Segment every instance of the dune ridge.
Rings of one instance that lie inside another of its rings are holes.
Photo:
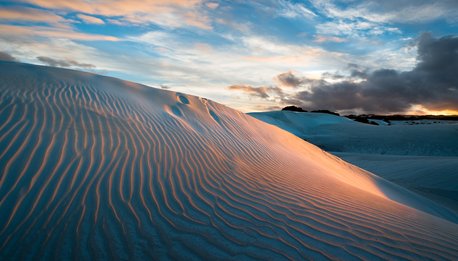
[[[412,156],[458,157],[458,139],[455,138],[458,130],[458,124],[453,121],[448,124],[430,124],[408,125],[402,121],[393,121],[391,126],[384,125],[376,126],[357,122],[347,118],[323,113],[311,113],[305,112],[297,113],[289,111],[271,111],[265,112],[248,113],[249,115],[263,121],[279,127],[288,131],[302,138],[319,145],[327,151],[334,152],[389,155]]]
[[[84,259],[93,258],[116,259],[295,259],[458,259],[458,225],[445,219],[453,219],[446,210],[333,156],[287,132],[217,103],[197,97],[153,88],[112,78],[69,70],[0,61],[0,198],[0,259]],[[415,208],[423,203],[424,209]]]
[[[352,164],[354,164],[374,173],[378,176],[404,187],[458,213],[458,125],[456,121],[427,120],[409,121],[402,117],[392,116],[403,120],[392,120],[390,125],[383,121],[378,122],[382,125],[377,126],[357,122],[344,117],[320,113],[299,113],[287,111],[272,111],[268,112],[249,113],[249,115],[288,131],[303,139],[316,145]],[[430,116],[420,116],[416,118],[426,118]]]

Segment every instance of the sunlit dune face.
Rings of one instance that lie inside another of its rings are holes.
[[[138,84],[136,84],[132,82],[125,81],[124,83],[125,85],[126,86],[134,90],[142,90],[143,88],[143,86]]]
[[[131,257],[141,259],[187,259],[190,254],[197,259],[236,259],[245,257],[262,260],[353,259],[364,253],[361,259],[393,259],[423,255],[428,259],[457,260],[454,249],[458,249],[458,227],[442,219],[442,212],[426,209],[430,215],[415,207],[430,204],[389,183],[330,154],[290,133],[212,101],[180,93],[165,91],[115,79],[67,70],[16,63],[0,63],[0,103],[6,105],[0,109],[0,223],[0,260],[14,260],[27,259],[29,253],[41,253],[47,257],[83,259],[90,258]]]

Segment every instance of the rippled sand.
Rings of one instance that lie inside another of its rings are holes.
[[[74,71],[14,63],[0,62],[0,247],[0,260],[39,259],[84,259],[93,258],[116,259],[294,259],[424,259],[458,259],[458,226],[450,212],[401,188],[347,163],[284,131],[217,103],[196,97],[152,88],[112,78]]]

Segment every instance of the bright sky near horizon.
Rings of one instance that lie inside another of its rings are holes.
[[[116,0],[71,1],[67,0],[15,0],[0,2],[0,59],[78,69],[120,78],[157,87],[206,97],[246,112],[277,109],[287,105],[297,105],[309,109],[325,109],[357,113],[458,113],[458,0],[389,0],[385,1],[333,0],[300,1],[272,0],[243,1],[157,0],[144,1]]]

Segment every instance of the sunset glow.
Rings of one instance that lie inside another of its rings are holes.
[[[280,260],[458,260],[458,0],[86,0],[0,0],[0,260]]]
[[[413,105],[410,110],[407,111],[407,114],[416,115],[458,115],[458,110],[447,110],[449,109],[441,110],[430,110],[420,105]]]
[[[79,71],[0,61],[0,140],[0,240],[0,260],[56,259],[137,260],[250,260],[370,260],[406,258],[411,259],[454,260],[458,258],[458,215],[441,202],[454,199],[438,193],[445,191],[456,192],[456,170],[458,150],[456,124],[430,125],[417,124],[369,125],[331,114],[277,111],[251,116],[208,99]],[[303,137],[329,149],[336,148],[358,158],[375,158],[375,170],[391,169],[391,177],[402,178],[408,177],[410,182],[397,183],[353,165],[307,141]],[[406,187],[431,189],[429,198]],[[234,86],[236,90],[254,91],[248,86]],[[291,76],[287,73],[278,78],[284,80]],[[262,91],[279,92],[274,87]],[[273,125],[262,121],[271,118]],[[399,161],[408,163],[399,167]]]
[[[458,109],[458,81],[455,75],[458,70],[457,8],[456,1],[374,1],[304,0],[220,1],[214,0],[170,1],[156,0],[142,1],[114,0],[76,1],[26,0],[14,1],[0,1],[0,59],[13,59],[21,62],[78,69],[121,78],[157,87],[206,97],[246,112],[278,109],[288,105],[295,105],[310,109],[326,109],[343,112],[376,113],[420,113],[408,109],[415,104],[421,105],[425,113],[454,114]],[[241,85],[251,87],[243,89],[228,88]],[[280,75],[291,74],[279,80]]]

